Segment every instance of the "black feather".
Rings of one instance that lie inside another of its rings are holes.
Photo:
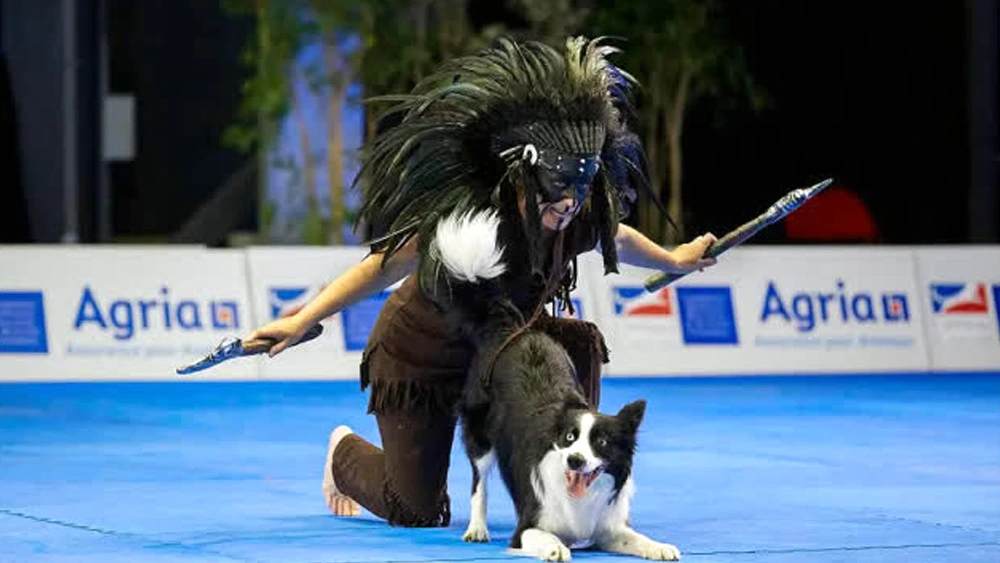
[[[451,213],[494,207],[521,187],[525,192],[537,192],[526,179],[527,169],[519,150],[503,158],[501,152],[531,143],[561,151],[600,155],[605,186],[592,192],[598,212],[590,215],[599,218],[606,268],[615,271],[614,245],[602,239],[614,236],[618,222],[636,201],[637,191],[649,189],[643,148],[626,124],[633,112],[628,99],[634,79],[605,59],[618,50],[603,44],[603,39],[570,38],[561,49],[537,42],[518,42],[502,37],[486,50],[446,62],[416,85],[409,94],[380,96],[368,101],[393,104],[378,116],[379,123],[388,123],[363,151],[358,183],[363,179],[362,202],[355,224],[365,224],[372,251],[392,254],[413,236],[432,237],[437,220]],[[532,193],[525,193],[528,201],[524,235],[529,239],[533,269],[541,268],[545,253],[538,249],[540,222]]]

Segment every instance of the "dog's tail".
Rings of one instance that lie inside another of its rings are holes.
[[[507,270],[505,251],[498,239],[501,220],[495,210],[482,210],[460,214],[453,213],[439,222],[428,250],[427,259],[421,267],[422,284],[438,302],[447,303],[445,309],[458,316],[456,320],[464,329],[480,337],[515,322],[510,317],[512,307],[503,294],[502,277]]]

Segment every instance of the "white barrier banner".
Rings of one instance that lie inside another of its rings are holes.
[[[928,368],[928,354],[923,335],[922,316],[918,303],[920,294],[914,278],[915,265],[912,251],[903,249],[835,247],[756,248],[745,251],[752,266],[740,273],[738,306],[742,325],[747,327],[747,345],[759,368],[796,372],[815,372],[922,371]]]
[[[927,369],[927,355],[923,336],[912,252],[884,249],[813,247],[807,249],[742,247],[724,254],[718,265],[703,273],[695,273],[651,295],[641,285],[650,270],[622,267],[622,275],[601,277],[595,284],[603,286],[598,308],[600,322],[613,350],[609,375],[812,373],[918,370]]]
[[[945,247],[921,248],[916,250],[918,279],[923,297],[921,307],[925,316],[933,369],[1000,369],[1000,247],[949,246]]]
[[[622,274],[605,276],[600,255],[591,252],[579,258],[578,288],[573,294],[574,316],[598,323],[612,350],[607,376],[718,375],[849,373],[1000,368],[1000,247],[762,247],[744,246],[726,253],[716,266],[651,294],[642,283],[654,271],[621,265]],[[262,247],[240,251],[171,246],[36,246],[0,246],[0,380],[299,379],[354,379],[371,330],[392,288],[366,299],[323,321],[326,329],[321,337],[274,358],[237,359],[189,376],[175,376],[174,368],[204,356],[225,336],[242,335],[304,303],[365,256],[366,248]]]
[[[185,379],[175,374],[176,367],[203,357],[225,336],[238,335],[251,326],[243,252],[174,246],[100,247],[17,246],[0,248],[0,380],[114,380]],[[225,379],[247,379],[257,377],[254,361],[232,361],[199,374],[198,378]]]
[[[727,275],[740,271],[740,257],[733,251],[724,262],[703,273],[699,273],[653,293],[646,292],[642,282],[655,271],[623,264],[619,266],[620,273],[604,275],[603,263],[598,256],[583,263],[588,289],[594,300],[595,322],[600,326],[610,349],[610,363],[606,368],[606,376],[649,376],[717,373],[724,368],[730,373],[742,372],[740,337],[733,302],[733,292]]]
[[[599,254],[592,252],[577,256],[577,280],[576,287],[570,295],[572,311],[563,308],[560,302],[556,300],[556,316],[591,321],[599,324],[600,288],[599,272],[603,273],[603,263],[602,258]],[[546,310],[552,312],[552,305],[548,304]]]
[[[258,324],[262,325],[307,302],[320,292],[324,286],[361,261],[367,253],[366,247],[255,247],[247,249],[247,253],[251,292]],[[324,332],[319,338],[295,347],[273,358],[262,357],[260,364],[260,376],[266,379],[356,379],[359,375],[360,360],[371,330],[388,296],[399,284],[367,298],[322,321]]]

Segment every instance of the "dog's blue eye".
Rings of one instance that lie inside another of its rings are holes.
[[[566,436],[566,440],[569,442],[571,442],[575,440],[575,436],[574,432],[570,431]]]
[[[602,438],[598,440],[598,443],[599,447],[605,447],[607,444],[607,440],[603,438]]]

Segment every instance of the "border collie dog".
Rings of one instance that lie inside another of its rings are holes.
[[[677,547],[655,541],[629,527],[630,500],[635,490],[631,472],[637,432],[647,406],[643,399],[627,404],[614,416],[599,413],[589,404],[577,383],[573,363],[563,347],[544,333],[523,327],[524,319],[515,306],[500,295],[499,280],[505,269],[503,248],[497,248],[498,216],[485,212],[442,219],[420,275],[430,276],[434,298],[448,298],[457,312],[452,320],[475,342],[477,353],[459,405],[463,443],[472,465],[471,519],[462,539],[471,542],[489,542],[487,523],[487,480],[491,467],[497,465],[515,507],[518,522],[509,547],[542,560],[568,561],[572,549],[587,548],[659,560],[679,560]]]

